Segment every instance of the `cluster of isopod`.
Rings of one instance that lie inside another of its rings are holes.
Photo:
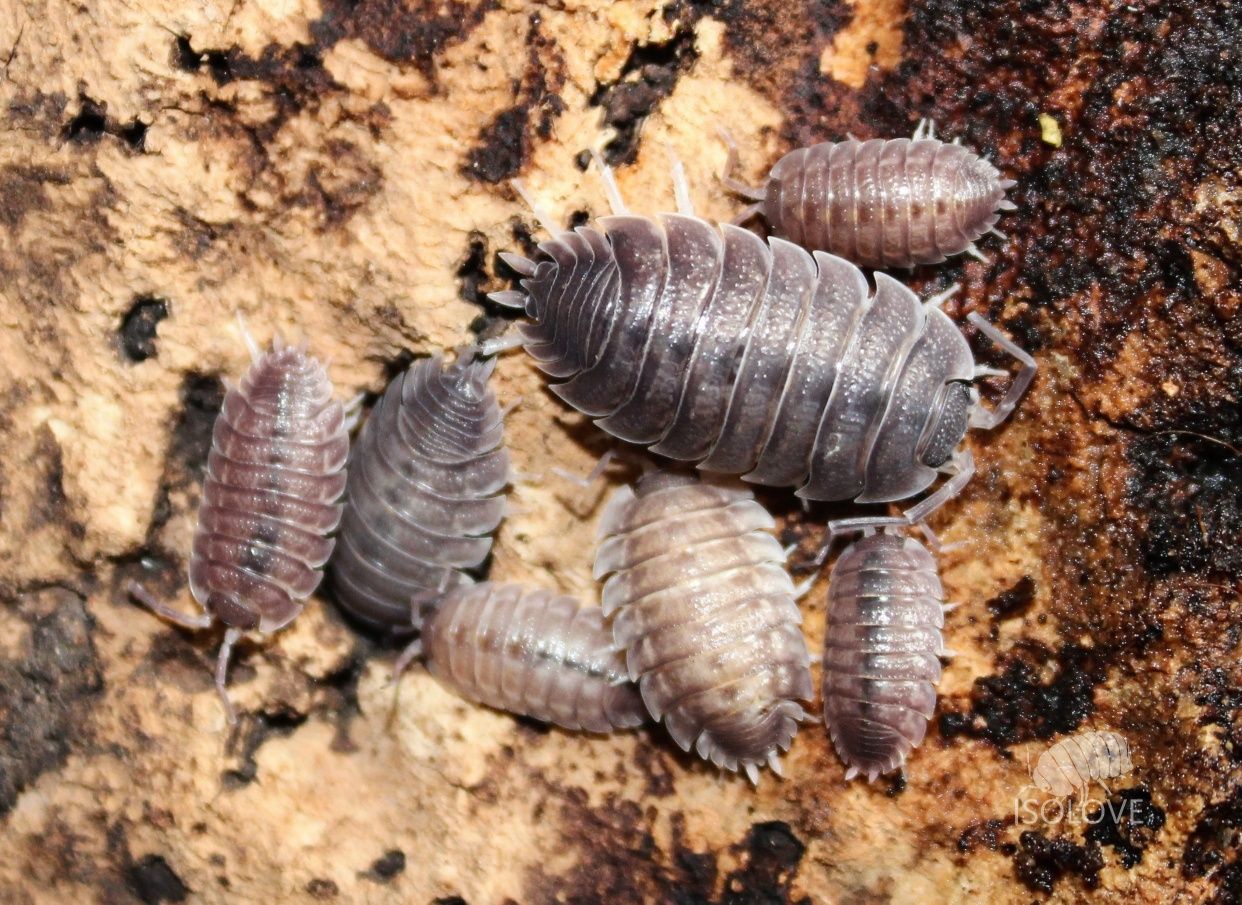
[[[397,667],[419,658],[440,681],[472,700],[575,730],[605,732],[659,720],[679,747],[755,781],[763,765],[777,771],[815,695],[797,599],[772,517],[737,479],[795,490],[805,500],[901,501],[944,483],[900,515],[829,522],[830,537],[857,530],[864,536],[839,555],[830,577],[822,672],[823,718],[850,777],[899,770],[925,734],[941,672],[944,595],[931,552],[906,532],[965,487],[975,466],[961,445],[968,427],[992,428],[1009,415],[1034,374],[1035,362],[977,314],[969,320],[1022,365],[996,407],[982,405],[975,380],[1004,373],[976,365],[970,347],[949,316],[884,273],[874,273],[874,291],[859,266],[911,266],[970,251],[1010,205],[997,169],[960,146],[937,141],[922,126],[913,139],[825,144],[794,151],[775,165],[762,191],[724,180],[756,203],[737,222],[762,214],[775,236],[766,240],[734,223],[718,226],[695,216],[679,166],[673,167],[679,212],[652,219],[628,213],[607,168],[599,162],[614,213],[591,226],[559,231],[531,204],[551,235],[535,260],[505,254],[522,287],[492,296],[528,315],[517,334],[458,351],[451,365],[437,356],[417,361],[388,385],[349,452],[347,419],[320,364],[302,347],[253,348],[252,370],[227,393],[214,434],[190,565],[191,591],[204,613],[185,617],[134,585],[134,595],[160,614],[187,627],[226,626],[215,682],[233,720],[224,684],[230,649],[243,631],[273,632],[292,620],[327,568],[338,605],[363,627],[413,638]],[[554,381],[552,391],[612,435],[674,461],[614,493],[602,513],[594,572],[603,582],[600,608],[542,589],[477,581],[503,514],[510,471],[500,406],[488,384],[497,352],[519,344]]]

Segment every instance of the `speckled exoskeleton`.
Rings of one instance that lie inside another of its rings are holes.
[[[770,532],[775,522],[746,489],[661,470],[613,493],[603,514],[594,571],[597,578],[607,577],[601,598],[605,616],[611,616],[615,641],[626,653],[627,667],[653,717],[662,720],[676,743],[727,770],[744,770],[754,783],[763,764],[779,772],[779,752],[788,748],[805,713],[798,700],[810,700],[813,693],[808,652],[802,634],[794,587],[784,567],[785,552]]]
[[[940,262],[963,251],[986,261],[974,243],[995,227],[1001,212],[1015,209],[1004,193],[1016,182],[1003,178],[990,162],[955,142],[947,144],[935,138],[933,128],[924,120],[909,139],[824,142],[789,152],[776,163],[762,188],[752,188],[730,177],[737,164],[737,146],[725,135],[730,152],[723,180],[730,189],[755,202],[734,221],[739,223],[761,214],[775,235],[813,250],[826,251],[867,267],[907,267]]]
[[[948,654],[943,643],[944,595],[934,559],[925,546],[899,532],[900,519],[874,519],[861,538],[842,551],[830,575],[822,667],[822,693],[825,722],[837,752],[847,767],[846,780],[861,774],[870,779],[899,768],[904,774],[907,755],[922,742],[937,701],[936,687],[941,677],[940,657]],[[878,534],[874,527],[885,526]]]
[[[161,616],[186,628],[203,629],[218,621],[227,627],[217,662],[215,683],[231,724],[237,720],[225,688],[231,649],[244,632],[273,633],[293,620],[318,585],[335,541],[329,537],[342,517],[339,499],[345,486],[349,425],[324,367],[301,346],[289,347],[278,336],[270,352],[262,353],[247,333],[253,364],[237,386],[229,387],[215,423],[189,567],[190,592],[203,609],[201,616],[184,615],[159,601],[134,582],[128,587],[133,596]]]
[[[649,718],[638,691],[627,675],[623,655],[614,647],[612,634],[599,607],[582,607],[571,597],[546,590],[487,582],[454,590],[433,605],[426,605],[421,638],[405,652],[397,672],[413,657],[421,654],[429,671],[444,684],[470,700],[574,730],[605,732],[637,726]]]
[[[365,625],[401,635],[418,629],[420,604],[473,581],[467,570],[478,567],[490,553],[493,535],[505,511],[504,488],[509,480],[509,455],[503,444],[503,415],[488,384],[496,360],[480,360],[473,349],[467,349],[447,368],[438,355],[417,361],[392,380],[361,430],[351,456],[344,514],[329,574],[336,599],[349,615]]]
[[[736,226],[717,227],[693,215],[683,177],[676,180],[680,212],[651,219],[627,214],[610,173],[600,162],[615,214],[592,226],[557,232],[541,245],[538,261],[507,254],[504,259],[522,275],[521,288],[492,295],[501,304],[523,307],[530,320],[517,335],[484,343],[487,353],[522,343],[541,369],[559,381],[550,389],[614,436],[708,471],[742,476],[748,481],[775,486],[795,485],[801,498],[876,503],[906,499],[927,489],[941,471],[952,477],[906,514],[915,523],[965,486],[975,468],[970,452],[958,449],[968,427],[993,428],[1010,414],[1035,373],[1035,362],[975,312],[968,320],[1022,363],[1004,398],[993,410],[981,405],[973,380],[1002,372],[976,366],[968,342],[944,313],[883,273],[876,273],[873,293],[859,268],[826,252],[810,253],[780,238],[767,242]]]

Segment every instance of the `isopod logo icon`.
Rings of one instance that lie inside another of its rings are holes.
[[[1095,781],[1111,798],[1111,792],[1104,781],[1127,775],[1133,768],[1128,742],[1120,734],[1109,731],[1089,731],[1060,740],[1042,753],[1030,773],[1031,783],[1023,787],[1022,792],[1034,787],[1053,798],[1024,797],[1021,793],[1015,800],[1015,821],[1020,824],[1073,822],[1098,823],[1112,807],[1112,802],[1093,800],[1088,794],[1090,785]],[[1127,800],[1119,806],[1123,809],[1134,807],[1134,801]],[[1077,796],[1077,808],[1074,801],[1064,801],[1071,796]]]

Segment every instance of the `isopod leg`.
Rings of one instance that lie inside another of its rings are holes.
[[[127,587],[128,593],[155,614],[168,621],[185,628],[195,630],[210,627],[213,622],[213,617],[205,612],[197,616],[190,616],[173,609],[155,597],[138,583],[131,580]]]
[[[408,666],[416,659],[422,655],[422,643],[421,638],[416,638],[404,649],[394,665],[391,682],[395,684]]]
[[[763,214],[764,206],[764,202],[758,202],[746,207],[730,221],[734,226],[739,226],[755,217]]]
[[[542,228],[551,236],[557,236],[561,231],[547,212],[527,190],[522,182],[517,179],[512,179],[510,184],[528,207]]]
[[[591,155],[599,171],[606,195],[613,215],[621,216],[629,212],[623,200],[612,170],[604,160],[598,150],[592,148]]]
[[[589,473],[584,476],[577,475],[565,469],[555,467],[551,468],[552,473],[566,481],[582,487],[588,487],[601,477],[607,468],[617,456],[615,450],[610,449],[602,455]]]
[[[955,453],[951,462],[951,467],[955,473],[937,490],[919,503],[905,511],[903,515],[909,524],[922,523],[933,513],[961,493],[975,473],[975,464],[973,456],[967,449]]]
[[[837,538],[853,532],[869,532],[877,528],[892,527],[907,527],[911,523],[903,516],[862,516],[828,521],[826,528],[824,542],[814,561],[815,566],[820,566],[826,559]]]
[[[680,214],[691,217],[696,216],[691,198],[689,184],[683,163],[670,145],[666,150],[670,160],[671,177],[673,185],[677,210]]]
[[[733,192],[751,201],[761,202],[746,210],[760,208],[766,197],[766,192],[764,188],[751,187],[733,177],[733,173],[737,170],[739,163],[739,151],[737,143],[729,131],[722,126],[716,131],[726,146],[727,156],[724,170],[721,176],[721,182]]]
[[[235,725],[237,721],[236,711],[227,693],[227,672],[233,648],[236,642],[241,636],[242,630],[231,627],[226,630],[222,644],[218,655],[215,673],[215,687],[224,707],[227,721],[230,725]]]
[[[1037,370],[1037,364],[1031,355],[1011,341],[992,324],[975,311],[966,318],[995,344],[1022,364],[1004,398],[990,411],[977,404],[970,413],[970,426],[985,429],[993,429],[1006,420],[1012,412],[1032,381]]]
[[[925,308],[938,308],[946,301],[960,291],[961,287],[961,283],[954,283],[945,290],[930,297],[924,302]]]
[[[248,324],[242,312],[238,310],[235,315],[241,335],[250,353],[252,360],[252,364],[257,364],[262,356],[261,350],[253,335],[249,329]]]

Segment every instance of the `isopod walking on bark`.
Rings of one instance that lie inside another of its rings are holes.
[[[1108,792],[1103,780],[1124,776],[1133,769],[1129,744],[1120,734],[1110,731],[1087,731],[1060,740],[1040,755],[1031,774],[1032,780],[1037,787],[1056,796],[1067,796],[1079,791],[1084,792],[1092,781],[1098,782]]]
[[[1003,399],[993,410],[983,406],[972,383],[977,377],[1007,374],[976,365],[966,340],[933,299],[923,304],[908,288],[878,272],[873,293],[859,268],[825,252],[810,253],[780,238],[766,242],[737,226],[716,227],[694,216],[680,167],[673,169],[680,212],[651,220],[626,213],[611,172],[600,162],[614,214],[593,226],[558,232],[533,202],[531,207],[554,237],[540,244],[537,262],[511,254],[503,258],[522,275],[521,289],[492,294],[498,303],[524,308],[529,320],[517,334],[484,343],[485,354],[520,344],[556,382],[550,389],[614,436],[673,459],[699,463],[699,468],[773,486],[795,485],[804,499],[885,502],[908,498],[927,489],[941,472],[951,477],[906,514],[917,523],[966,485],[975,467],[970,452],[958,449],[968,427],[992,428],[1007,418],[1035,374],[1035,361],[975,312],[968,320],[1022,364]]]
[[[231,648],[245,631],[272,633],[293,621],[319,583],[335,542],[329,537],[341,518],[340,497],[345,486],[349,426],[341,403],[332,399],[333,387],[323,365],[302,346],[290,347],[277,337],[270,352],[262,353],[242,325],[252,356],[252,365],[239,384],[228,389],[215,424],[189,566],[189,589],[204,611],[198,616],[183,614],[160,601],[135,582],[128,586],[133,596],[163,618],[189,629],[204,629],[218,621],[227,627],[217,661],[215,684],[231,724],[237,716],[225,690]]]
[[[863,536],[841,552],[830,575],[822,667],[823,717],[837,752],[847,767],[847,781],[862,773],[869,781],[896,768],[904,772],[908,754],[922,742],[937,701],[936,687],[941,677],[940,657],[949,655],[943,644],[944,594],[933,556],[921,543],[899,532],[904,520],[878,517],[866,525]]]
[[[478,567],[490,553],[494,533],[505,511],[503,489],[509,481],[509,456],[503,445],[503,414],[488,384],[496,360],[481,360],[472,347],[461,352],[456,362],[446,368],[438,355],[417,361],[392,380],[370,415],[354,445],[337,549],[330,564],[332,586],[339,603],[350,615],[367,626],[406,634],[418,628],[421,602],[474,582],[467,570]]]
[[[625,651],[629,677],[637,682],[651,716],[663,721],[676,743],[724,769],[743,771],[756,783],[760,765],[780,773],[779,753],[788,748],[805,713],[798,700],[810,700],[813,693],[808,653],[795,600],[796,591],[784,567],[785,553],[771,531],[775,522],[747,490],[664,470],[645,475],[634,488],[623,487],[610,498],[602,517],[594,571],[597,578],[607,577],[601,597],[604,614],[611,617],[615,642]]]
[[[568,729],[604,732],[637,726],[649,718],[637,688],[628,678],[623,655],[614,647],[612,634],[599,607],[582,607],[573,598],[549,591],[488,582],[456,589],[426,609],[420,638],[408,648],[397,666],[398,674],[409,660],[421,654],[429,671],[444,684],[467,698],[499,709],[545,721]]]
[[[1003,178],[989,161],[958,144],[936,140],[933,128],[924,119],[910,139],[824,142],[789,152],[776,163],[762,188],[752,188],[731,177],[737,165],[737,146],[727,133],[721,132],[730,152],[722,180],[728,188],[755,202],[735,219],[736,224],[761,215],[776,235],[810,249],[830,252],[866,267],[906,267],[940,262],[963,251],[986,261],[974,243],[989,231],[1001,235],[995,226],[1001,212],[1016,209],[1004,194],[1016,182]]]

